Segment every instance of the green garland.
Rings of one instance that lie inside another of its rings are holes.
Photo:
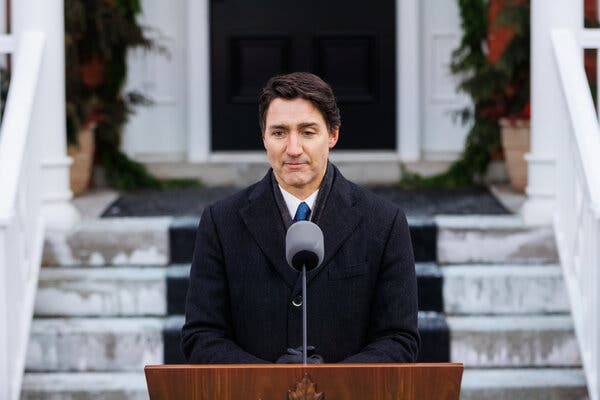
[[[499,147],[499,118],[507,116],[516,116],[522,113],[529,100],[529,45],[530,41],[529,18],[529,3],[514,0],[499,13],[497,25],[510,25],[514,31],[514,35],[496,64],[492,64],[488,61],[486,49],[489,2],[484,0],[459,0],[461,23],[463,34],[460,45],[452,54],[451,71],[462,78],[457,90],[464,92],[471,98],[473,107],[458,111],[457,115],[463,124],[470,123],[471,127],[466,137],[465,146],[461,155],[445,172],[434,176],[426,177],[404,170],[401,184],[405,186],[428,186],[455,187],[471,185],[479,181],[486,171],[492,155]]]

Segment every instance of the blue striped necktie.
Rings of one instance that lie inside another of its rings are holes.
[[[311,211],[309,207],[305,202],[301,202],[298,207],[296,213],[294,217],[294,222],[308,220],[308,217]]]

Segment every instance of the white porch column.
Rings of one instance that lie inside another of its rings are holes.
[[[44,185],[44,213],[48,228],[68,227],[78,220],[79,216],[75,208],[70,202],[72,196],[69,179],[69,168],[72,160],[66,154],[65,68],[64,49],[64,9],[63,0],[12,0],[12,32],[18,37],[25,30],[35,30],[45,32],[45,46],[38,88],[38,110],[32,117],[31,123],[44,128],[44,158],[42,162],[42,181]]]
[[[555,100],[562,93],[555,65],[550,33],[553,29],[562,28],[578,31],[583,28],[583,1],[563,0],[531,0],[531,151],[526,157],[528,164],[528,185],[526,191],[528,198],[520,211],[525,221],[529,225],[551,224],[556,192],[556,149],[560,132],[561,121],[557,120],[563,115],[562,103]]]
[[[421,37],[420,31],[421,25],[420,4],[418,0],[396,0],[396,36],[397,44],[396,71],[397,87],[396,91],[397,113],[397,155],[400,160],[406,162],[419,161],[421,157],[421,126],[420,121],[422,104],[420,95],[422,90],[420,69],[421,65],[420,51],[423,45],[417,38]]]
[[[211,151],[211,99],[210,82],[211,78],[210,71],[210,17],[208,0],[188,0],[187,4],[188,26],[188,107],[188,150],[187,157],[189,162],[207,162]]]

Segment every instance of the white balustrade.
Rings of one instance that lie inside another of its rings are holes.
[[[12,73],[4,116],[0,130],[0,216],[0,398],[14,400],[19,398],[35,295],[41,259],[44,235],[44,219],[42,215],[43,184],[42,180],[43,136],[44,128],[36,119],[35,114],[42,106],[40,96],[36,96],[44,49],[44,33],[29,30],[21,36],[13,58]],[[14,45],[12,36],[0,35],[0,53],[12,53]]]
[[[565,122],[557,150],[557,191],[554,228],[565,279],[569,294],[576,333],[579,343],[587,381],[590,400],[600,400],[600,240],[600,129],[590,90],[586,80],[583,62],[583,48],[600,48],[600,37],[597,30],[583,30],[579,35],[579,43],[571,30],[555,30],[552,34],[553,47],[563,94],[547,94],[564,103],[564,112],[561,119]]]

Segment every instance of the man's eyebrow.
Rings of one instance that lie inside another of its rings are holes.
[[[316,122],[312,122],[308,121],[310,122],[305,122],[298,124],[298,128],[302,129],[312,127],[317,127],[318,123]],[[273,125],[268,126],[268,130],[279,129],[285,130],[289,129],[289,126],[285,124],[275,124]]]
[[[303,122],[305,123],[300,123],[298,126],[301,128],[315,127],[318,126],[318,123],[314,122]]]
[[[268,126],[268,129],[271,130],[276,129],[280,129],[287,130],[288,128],[288,126],[283,124],[275,124],[277,125],[272,125]]]

